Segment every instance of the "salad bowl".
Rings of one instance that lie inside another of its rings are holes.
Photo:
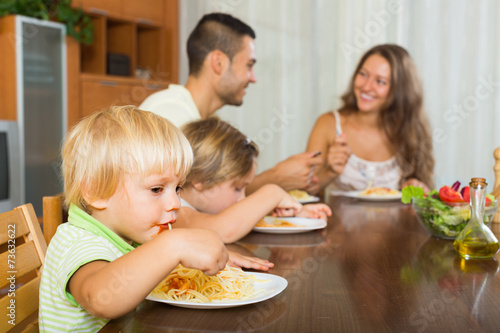
[[[412,200],[412,206],[421,224],[434,236],[447,239],[455,239],[469,221],[470,217],[470,206],[468,202],[454,203],[449,203],[440,201],[430,197],[414,198]],[[493,216],[497,210],[498,206],[498,200],[494,200],[488,204],[485,208],[483,219],[484,224],[489,226]]]

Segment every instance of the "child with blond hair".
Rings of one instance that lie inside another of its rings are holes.
[[[184,135],[174,126],[162,117],[130,106],[116,107],[90,115],[75,126],[68,135],[62,151],[63,163],[62,168],[65,185],[65,202],[69,207],[68,222],[59,227],[48,248],[41,281],[39,315],[41,332],[95,332],[104,326],[108,320],[124,315],[138,306],[160,281],[164,278],[179,264],[213,275],[226,266],[228,255],[226,248],[216,232],[205,229],[183,229],[165,230],[176,221],[180,205],[179,191],[192,164],[192,150]]]
[[[255,175],[258,155],[259,151],[257,145],[235,128],[229,124],[215,117],[186,124],[182,128],[193,149],[194,163],[181,193],[181,209],[176,227],[208,228],[218,232],[224,242],[229,243],[235,242],[250,232],[257,223],[265,216],[271,212],[276,216],[295,216],[325,219],[332,214],[330,208],[324,204],[302,205],[293,199],[287,192],[277,185],[273,184],[267,184],[245,198],[245,189],[252,181]]]

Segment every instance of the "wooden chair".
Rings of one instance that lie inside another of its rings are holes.
[[[63,195],[56,195],[54,196],[43,196],[43,214],[42,218],[43,228],[43,233],[45,238],[46,244],[49,244],[51,239],[56,232],[57,228],[63,221],[63,216],[68,214],[63,209]]]
[[[0,214],[0,289],[2,293],[0,300],[0,332],[7,332],[11,330],[27,332],[38,332],[39,287],[47,246],[35,213],[32,204],[26,204],[4,213]]]
[[[500,147],[499,147],[495,149],[494,153],[495,163],[494,168],[495,180],[493,188],[492,194],[498,198],[500,198]],[[500,210],[497,210],[497,211],[493,217],[492,221],[496,223],[500,223]]]

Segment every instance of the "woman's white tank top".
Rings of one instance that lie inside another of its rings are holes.
[[[389,160],[378,162],[368,161],[360,158],[353,154],[351,154],[350,158],[349,158],[342,174],[338,177],[329,185],[329,189],[334,190],[350,191],[355,190],[364,190],[369,184],[371,178],[372,180],[372,187],[386,187],[395,189],[399,188],[399,184],[401,176],[401,170],[394,155]],[[337,110],[332,112],[335,118],[336,124],[336,131],[337,135],[341,135],[342,131],[339,113]]]

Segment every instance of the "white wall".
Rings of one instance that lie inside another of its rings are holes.
[[[474,176],[484,176],[493,189],[493,149],[500,146],[500,37],[500,23],[494,23],[500,15],[500,2],[493,0],[470,1],[466,0],[285,0],[181,0],[180,16],[181,84],[187,80],[187,58],[185,48],[187,37],[200,17],[205,13],[220,11],[237,16],[256,30],[257,62],[255,68],[257,83],[248,87],[243,106],[223,108],[218,114],[254,139],[261,146],[260,170],[266,169],[290,155],[304,151],[310,131],[318,115],[339,106],[339,97],[345,90],[353,69],[362,53],[375,44],[386,43],[397,43],[408,49],[417,63],[424,86],[426,109],[432,124],[436,164],[436,185],[450,184],[457,180],[467,182]]]

